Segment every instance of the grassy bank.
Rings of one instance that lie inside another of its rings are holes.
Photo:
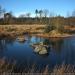
[[[37,35],[36,36],[40,36],[40,37],[55,37],[55,38],[58,38],[58,37],[70,37],[70,36],[73,36],[75,34],[63,33],[63,34],[61,34],[58,32],[54,30],[48,33],[46,33],[44,32],[46,25],[0,25],[0,37],[7,37],[7,36],[14,37],[19,35],[22,35],[25,34],[25,33]],[[73,29],[72,28],[70,30],[74,30],[74,28]],[[69,29],[68,30],[69,30]]]

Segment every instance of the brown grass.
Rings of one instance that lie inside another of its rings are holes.
[[[50,33],[44,33],[44,29],[46,25],[0,25],[0,38],[3,34],[5,36],[9,36],[7,35],[14,37],[12,36],[23,35],[25,33],[33,34],[37,36],[44,37],[49,37],[47,38],[52,37],[56,38],[59,37],[67,37],[74,36],[68,33],[59,34],[59,33],[55,31],[51,31]],[[66,26],[64,27],[67,31],[67,29],[72,30],[74,30],[75,28],[75,27],[69,27]]]
[[[51,75],[66,75],[66,74],[71,74],[72,75],[72,74],[75,74],[75,66],[74,65],[65,65],[65,64],[63,64],[59,66],[57,64],[54,68],[54,69],[50,71],[48,64],[44,69],[41,69],[41,70],[40,69],[39,70],[35,70],[37,68],[36,65],[34,63],[31,68],[28,66],[28,68],[25,68],[21,70],[21,68],[19,68],[16,66],[16,62],[14,60],[13,63],[7,62],[5,58],[0,59],[0,73],[16,73],[16,71],[18,71],[18,73],[26,73],[26,75],[29,74],[29,75],[35,75],[36,74],[36,75],[50,75],[51,74]],[[15,69],[18,69],[18,70]],[[16,71],[15,71],[16,70]]]

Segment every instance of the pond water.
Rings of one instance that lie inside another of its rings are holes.
[[[51,69],[52,68],[56,65],[58,64],[59,65],[63,64],[63,63],[67,64],[71,64],[75,65],[75,37],[63,38],[55,38],[57,39],[53,38],[44,38],[33,36],[26,35],[23,37],[27,40],[22,42],[17,40],[17,38],[15,39],[1,39],[0,42],[0,58],[3,58],[4,57],[8,59],[9,60],[15,59],[18,64],[23,64],[23,63],[27,64],[25,63],[29,64],[34,63],[38,65],[39,66],[41,66],[41,68],[45,66],[45,65],[49,65]],[[30,45],[32,44],[39,43],[39,42],[43,42],[51,47],[49,48],[48,53],[49,54],[43,55],[39,55],[39,54],[34,52],[34,48]]]

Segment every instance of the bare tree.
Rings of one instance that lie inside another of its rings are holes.
[[[72,13],[72,17],[75,17],[75,9]]]
[[[49,18],[50,17],[52,17],[50,18],[55,17],[55,13],[54,12],[50,12]]]
[[[26,17],[30,18],[31,13],[26,13]]]
[[[42,21],[43,10],[39,10],[40,22]]]
[[[43,10],[39,10],[39,15],[41,20],[43,14]]]
[[[12,17],[12,12],[7,12],[9,13],[5,13],[4,16],[4,20],[5,24],[9,24],[12,23],[12,19],[13,15]]]
[[[48,16],[49,12],[46,8],[43,12],[44,12],[44,17],[46,18]]]
[[[45,19],[44,19],[46,24],[50,23],[49,22],[48,18],[49,19],[48,17],[49,13],[50,12],[46,9],[44,9],[43,12]]]
[[[23,18],[27,16],[25,14],[21,14],[19,17],[19,18]]]

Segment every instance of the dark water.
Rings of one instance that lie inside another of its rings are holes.
[[[50,38],[42,38],[33,36],[25,35],[25,37],[27,40],[28,41],[20,42],[16,39],[18,38],[14,39],[1,39],[0,42],[0,58],[4,57],[8,59],[9,60],[15,59],[16,60],[18,64],[22,64],[27,63],[27,64],[34,63],[38,65],[39,66],[44,67],[46,65],[50,65],[48,66],[53,67],[57,64],[60,65],[64,63],[67,64],[71,64],[75,65],[75,37],[63,38],[58,38],[54,39]],[[35,53],[33,49],[35,49],[30,45],[34,43],[40,43],[38,42],[43,42],[48,45],[50,45],[50,47],[48,51],[48,54],[44,55],[40,55],[36,53]]]

